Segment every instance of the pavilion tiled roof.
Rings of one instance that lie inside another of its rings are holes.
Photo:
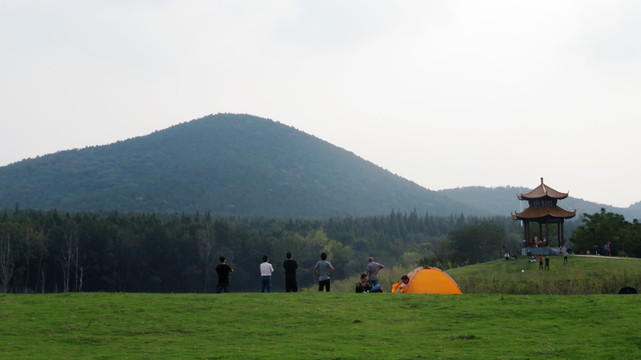
[[[548,217],[561,218],[566,219],[574,217],[576,214],[576,210],[572,211],[568,211],[559,207],[555,205],[555,206],[534,207],[530,207],[519,213],[512,214],[512,218],[515,220],[521,220],[528,219],[526,220],[539,219]]]
[[[568,193],[562,193],[558,191],[551,188],[544,184],[542,177],[541,179],[541,184],[534,189],[529,192],[525,194],[519,194],[518,197],[519,200],[529,200],[542,198],[547,196],[553,199],[563,199],[568,197]]]

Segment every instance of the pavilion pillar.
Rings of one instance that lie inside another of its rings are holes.
[[[545,224],[545,237],[547,241],[546,246],[550,247],[550,239],[549,224],[547,221]]]

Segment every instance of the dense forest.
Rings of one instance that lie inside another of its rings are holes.
[[[506,217],[478,218],[461,215],[445,217],[393,211],[387,216],[353,217],[334,217],[322,219],[297,219],[254,217],[215,217],[208,213],[202,214],[110,213],[19,210],[0,212],[0,282],[3,292],[59,292],[82,291],[165,292],[213,292],[216,282],[215,268],[219,256],[224,255],[234,270],[231,280],[233,291],[258,291],[258,266],[263,255],[269,255],[275,268],[274,285],[276,291],[284,287],[284,272],[281,265],[287,251],[291,251],[299,264],[298,279],[300,286],[309,286],[316,282],[311,270],[321,252],[327,253],[336,270],[335,278],[340,279],[356,275],[364,270],[368,256],[373,256],[388,267],[397,265],[411,267],[421,263],[444,268],[496,259],[506,251],[515,252],[520,248],[521,225]]]
[[[12,208],[17,204],[22,208],[47,210],[55,208],[66,211],[88,211],[111,210],[143,212],[205,212],[246,215],[297,217],[359,216],[385,214],[392,209],[428,211],[432,214],[445,215],[463,213],[470,214],[466,206],[396,175],[350,152],[288,126],[270,120],[247,115],[217,114],[177,125],[151,134],[106,145],[63,151],[0,167],[0,208]]]

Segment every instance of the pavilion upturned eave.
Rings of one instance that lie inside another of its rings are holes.
[[[544,184],[542,177],[541,180],[541,184],[529,192],[525,194],[519,194],[518,197],[519,200],[529,200],[538,199],[542,198],[547,197],[558,200],[567,198],[570,194],[560,192]]]
[[[576,210],[572,211],[568,211],[557,206],[552,206],[548,207],[530,207],[519,213],[512,214],[512,218],[515,220],[529,220],[531,221],[547,219],[551,218],[568,219],[576,216]]]

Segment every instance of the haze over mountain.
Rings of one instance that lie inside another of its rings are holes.
[[[535,179],[532,188],[518,187],[512,187],[508,186],[491,188],[475,186],[442,190],[437,191],[442,194],[455,201],[463,203],[470,207],[471,211],[479,214],[498,215],[507,215],[524,210],[529,204],[525,201],[518,201],[518,194],[526,193],[533,189],[537,185]],[[569,196],[565,199],[559,200],[557,204],[561,207],[568,210],[577,210],[577,216],[569,221],[580,220],[580,215],[584,213],[591,214],[599,212],[602,207],[607,211],[623,215],[629,220],[641,218],[641,202],[634,204],[627,208],[621,208],[599,203],[592,202],[579,198]],[[571,189],[555,189],[556,190],[572,194]],[[554,189],[554,184],[546,184]]]
[[[436,215],[463,214],[474,215],[508,215],[520,208],[516,193],[530,191],[524,188],[487,188],[473,187],[438,191],[431,191],[385,170],[345,150],[278,122],[249,115],[217,114],[177,125],[148,135],[122,141],[109,145],[62,151],[0,167],[0,208],[58,209],[71,211],[104,210],[170,212],[206,212],[234,214],[295,217],[354,216],[387,214],[393,211],[414,211]],[[575,199],[566,199],[559,204],[563,207],[596,212],[602,207],[621,213],[625,209],[630,214],[641,212],[641,206],[619,209]]]
[[[144,136],[108,145],[65,151],[19,162],[0,168],[0,208],[11,208],[18,204],[20,208],[80,210],[116,209],[124,211],[152,211],[205,212],[295,217],[386,214],[393,210],[428,212],[442,215],[468,211],[465,206],[393,174],[349,152],[288,126],[269,120],[247,115],[218,114],[181,124]]]

